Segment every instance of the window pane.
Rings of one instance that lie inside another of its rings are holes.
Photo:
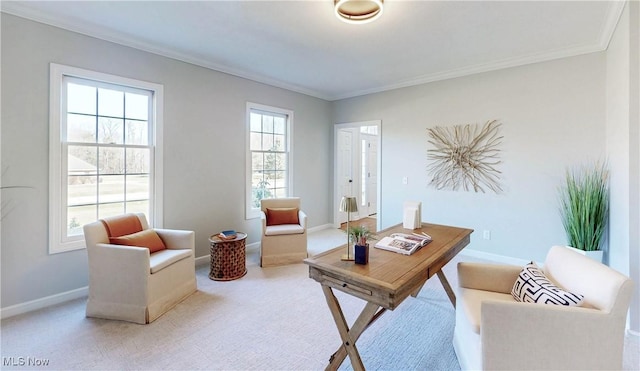
[[[274,135],[273,140],[273,150],[278,151],[282,151],[283,153],[286,149],[285,145],[286,141],[286,139],[284,135]]]
[[[259,173],[254,173],[252,179],[252,188],[266,188],[267,186],[263,179],[263,175],[262,173],[258,174]]]
[[[285,173],[283,172],[278,172],[276,173],[275,186],[277,188],[286,188],[287,184],[286,183]]]
[[[264,166],[265,170],[272,170],[276,168],[276,154],[274,153],[265,153],[265,162]]]
[[[266,133],[273,133],[274,129],[273,128],[273,116],[263,115],[263,127],[262,131]]]
[[[287,197],[287,194],[286,189],[276,189],[275,192],[276,197],[279,198]]]
[[[68,175],[73,176],[81,176],[96,175],[97,171],[97,148],[92,146],[70,145],[68,146],[67,167]]]
[[[149,200],[145,200],[143,201],[127,202],[126,207],[126,212],[129,213],[129,212],[134,213],[143,213],[146,215],[150,215]]]
[[[121,118],[124,117],[124,92],[109,89],[99,88],[98,91],[98,115],[103,116],[108,116],[117,117]]]
[[[100,173],[108,175],[113,174],[124,174],[124,148],[99,148],[99,165]]]
[[[264,134],[262,138],[263,140],[263,147],[262,149],[266,151],[270,151],[274,150],[274,139],[272,134]]]
[[[258,114],[252,112],[251,114],[250,112],[250,131],[255,132],[261,132],[262,130],[262,116]]]
[[[97,176],[68,176],[67,197],[67,202],[68,206],[74,206],[91,204],[95,204],[97,200],[98,178]]]
[[[91,116],[74,114],[67,114],[67,141],[72,142],[83,142],[96,143],[96,121],[95,116]]]
[[[150,180],[149,175],[128,175],[126,178],[126,200],[128,201],[127,205],[129,205],[129,201],[148,200],[150,195]],[[126,211],[130,213],[130,210]],[[129,206],[126,207],[129,209]]]
[[[115,203],[111,204],[102,204],[98,205],[98,218],[102,219],[106,217],[120,215],[125,213],[125,208],[124,203]]]
[[[287,160],[286,162],[287,155],[282,153],[277,153],[279,154],[274,154],[275,161],[275,165],[272,169],[279,170],[286,170],[287,168]]]
[[[274,133],[279,134],[285,134],[285,119],[282,117],[274,117]]]
[[[263,179],[267,182],[267,186],[269,187],[273,187],[274,186],[274,182],[275,176],[274,172],[270,170],[267,170],[263,171]]]
[[[148,107],[149,100],[148,96],[144,95],[137,94],[131,93],[125,93],[125,117],[131,119],[148,120],[148,113],[149,105]]]
[[[82,227],[86,224],[90,223],[96,220],[97,216],[97,207],[94,203],[93,205],[73,206],[67,208],[67,236],[83,235],[83,231]]]
[[[252,153],[252,170],[257,171],[262,171],[264,168],[264,161],[263,159],[264,157],[262,153]]]
[[[125,123],[125,144],[148,145],[148,121],[144,121],[126,120]]]
[[[124,193],[125,189],[124,176],[122,175],[106,175],[98,177],[100,182],[99,188],[98,203],[105,203],[120,202],[124,201]]]
[[[96,88],[88,86],[71,83],[67,83],[67,111],[74,113],[81,113],[93,115],[96,115]]]
[[[269,183],[263,179],[261,175],[254,175],[252,185],[253,207],[260,208],[260,200],[266,198],[271,198],[274,196],[272,192],[269,187]]]
[[[142,173],[149,174],[149,169],[150,159],[149,161],[150,149],[148,148],[126,148],[126,170],[127,174],[138,174]]]
[[[251,132],[250,135],[250,150],[263,150],[262,143],[262,135],[261,133],[257,133]]]
[[[122,144],[124,139],[124,119],[119,119],[103,117],[98,117],[98,143],[118,144]]]

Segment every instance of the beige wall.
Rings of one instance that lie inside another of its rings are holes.
[[[87,266],[85,250],[48,255],[48,144],[49,66],[51,62],[162,84],[164,89],[164,227],[196,230],[196,256],[206,256],[208,252],[208,236],[221,230],[230,228],[249,232],[249,244],[259,241],[259,220],[245,221],[245,113],[247,101],[294,110],[294,141],[293,184],[295,195],[301,197],[311,227],[330,223],[330,200],[332,159],[330,151],[332,131],[329,102],[137,50],[1,13],[2,155],[2,185],[18,184],[32,187],[24,190],[6,190],[2,192],[1,308],[87,287]]]

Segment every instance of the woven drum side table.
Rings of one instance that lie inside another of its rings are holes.
[[[216,235],[212,235],[209,239],[210,243],[211,264],[209,278],[213,280],[226,281],[237,279],[243,276],[247,273],[246,266],[246,256],[245,241],[248,234],[241,232],[237,232],[237,237],[234,239],[226,240],[222,239]]]

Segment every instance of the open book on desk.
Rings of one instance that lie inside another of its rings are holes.
[[[389,236],[384,237],[377,242],[374,246],[377,248],[399,253],[406,255],[410,255],[419,249],[432,241],[432,237],[425,235],[410,234],[400,233],[394,233]]]

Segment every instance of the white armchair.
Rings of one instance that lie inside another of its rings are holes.
[[[307,256],[307,216],[300,208],[300,198],[296,197],[284,198],[265,199],[261,200],[261,212],[262,234],[260,253],[260,264],[262,267],[295,263],[302,262]]]
[[[138,230],[149,231],[149,226],[143,213],[120,216],[97,221],[83,226],[88,255],[89,271],[89,294],[85,316],[127,321],[143,324],[152,322],[177,304],[196,291],[194,250],[195,246],[195,235],[193,231],[161,229],[153,229],[160,238],[165,248],[152,253],[150,248],[133,246],[141,242],[133,239],[124,242],[120,241],[141,233],[131,234]],[[144,241],[141,245],[148,246]],[[134,223],[133,229],[129,228]],[[141,232],[147,234],[151,232]]]
[[[518,266],[471,263],[458,263],[459,287],[454,335],[454,347],[462,369],[510,370],[541,369],[554,370],[621,369],[626,318],[632,292],[633,283],[629,278],[602,264],[561,246],[554,246],[549,251],[542,271],[551,283],[566,291],[585,296],[581,307],[516,301],[510,293],[523,267]]]

